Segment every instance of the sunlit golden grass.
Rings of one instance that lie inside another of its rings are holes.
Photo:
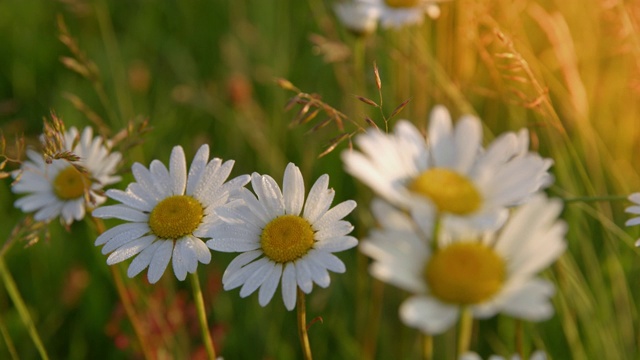
[[[0,28],[0,42],[7,51],[0,61],[0,121],[8,155],[14,156],[14,140],[23,136],[27,144],[36,146],[43,119],[52,109],[69,126],[93,126],[118,139],[125,148],[122,189],[132,178],[129,169],[135,160],[147,166],[152,159],[167,159],[173,145],[183,145],[188,159],[202,143],[209,143],[215,156],[236,160],[234,173],[281,174],[288,161],[294,161],[309,180],[327,172],[339,200],[354,199],[360,204],[350,217],[359,240],[375,225],[368,208],[373,193],[344,172],[339,153],[352,147],[351,138],[373,123],[385,131],[399,119],[408,119],[424,131],[433,105],[446,104],[454,118],[470,113],[482,118],[486,141],[506,131],[529,128],[532,149],[554,160],[555,184],[546,192],[566,200],[563,218],[569,224],[567,252],[543,276],[556,284],[555,315],[549,322],[528,323],[501,316],[477,323],[470,346],[485,358],[490,354],[513,355],[522,346],[526,353],[543,348],[552,359],[636,359],[640,353],[640,321],[639,252],[633,245],[640,231],[624,228],[626,196],[640,189],[638,166],[640,147],[640,3],[611,0],[561,1],[485,1],[455,0],[441,4],[441,16],[416,27],[378,31],[365,39],[352,36],[335,18],[329,2],[280,1],[271,5],[258,1],[127,4],[76,1],[25,3],[17,0],[0,3]],[[33,244],[40,227],[19,234],[24,241],[11,243],[2,253],[50,358],[140,358],[142,353],[121,304],[103,255],[93,245],[97,233],[93,222],[76,223],[67,231],[54,220],[49,238]],[[311,349],[317,359],[421,359],[423,338],[398,320],[398,307],[408,294],[371,278],[367,269],[369,260],[355,249],[339,255],[347,265],[347,273],[333,276],[329,289],[316,288],[307,298],[307,318],[323,317],[309,328]],[[236,291],[223,292],[219,278],[233,256],[214,253],[211,265],[199,268],[211,330],[218,353],[228,359],[300,359],[294,312],[286,312],[279,298],[261,309],[254,294],[242,300]],[[124,281],[153,347],[166,359],[204,356],[189,286],[166,274],[156,286],[150,286],[142,276]],[[0,358],[39,358],[33,342],[7,290],[0,290]],[[9,177],[0,183],[0,239],[10,239],[15,226],[27,223],[15,207]],[[434,338],[435,359],[455,358],[456,329]],[[17,168],[10,161],[1,172]]]

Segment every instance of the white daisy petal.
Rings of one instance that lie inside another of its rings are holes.
[[[268,277],[272,271],[276,268],[276,263],[267,261],[269,262],[265,262],[257,269],[253,273],[244,283],[240,291],[240,296],[244,298],[252,293],[258,289],[264,282]]]
[[[54,194],[44,193],[37,193],[30,195],[19,198],[15,203],[15,206],[19,208],[24,212],[30,212],[46,206],[50,204],[56,203],[58,198]]]
[[[312,280],[322,288],[326,288],[330,283],[330,278],[329,274],[323,264],[316,260],[314,255],[312,255],[305,258]]]
[[[423,333],[436,335],[442,333],[450,328],[455,322],[458,317],[459,312],[457,307],[445,304],[431,298],[426,297],[414,296],[405,301],[400,308],[400,317],[405,324],[411,327],[420,329]]]
[[[150,203],[132,193],[131,193],[116,189],[109,189],[106,193],[107,196],[124,204],[135,209],[146,212],[151,212],[155,204]]]
[[[317,231],[315,236],[317,240],[323,240],[328,238],[332,238],[339,237],[349,234],[353,229],[353,225],[346,221],[341,220],[334,223],[331,227],[323,229],[324,230]]]
[[[334,189],[328,189],[329,176],[325,174],[319,177],[312,187],[308,195],[306,203],[304,207],[303,216],[306,219],[312,224],[316,222],[318,218],[328,210],[335,194]]]
[[[252,184],[260,202],[269,213],[279,216],[284,214],[284,201],[281,190],[273,178],[267,175],[262,175],[259,180],[255,181],[255,184],[252,180]]]
[[[148,274],[147,272],[148,281],[152,284],[156,283],[161,277],[163,275],[166,268],[171,259],[173,250],[173,241],[167,240],[163,240],[158,247],[154,253],[149,265]]]
[[[521,286],[519,290],[510,295],[504,302],[502,311],[507,314],[515,317],[525,319],[531,321],[541,321],[549,319],[554,313],[553,307],[549,299],[555,291],[553,284],[548,281],[535,278],[533,278]]]
[[[286,214],[299,215],[302,210],[304,201],[304,194],[305,190],[303,178],[299,168],[292,163],[289,163],[285,171],[283,182],[283,191]]]
[[[37,221],[42,221],[47,222],[60,215],[63,203],[57,203],[48,204],[42,208],[37,211],[34,215],[34,219]]]
[[[107,259],[107,264],[112,265],[120,262],[130,258],[136,255],[149,246],[156,238],[153,234],[148,236],[145,236],[125,244],[120,247],[112,252]]]
[[[185,280],[187,273],[193,273],[197,270],[198,259],[195,250],[195,245],[191,238],[187,236],[176,241],[173,249],[172,262],[173,269],[177,279],[181,281]],[[199,242],[201,241],[197,240],[195,241]]]
[[[343,218],[349,214],[354,210],[356,206],[356,202],[352,200],[348,200],[339,204],[335,206],[330,210],[325,213],[322,217],[313,224],[314,230],[319,231],[331,226],[337,221]]]
[[[228,278],[234,274],[243,267],[257,258],[262,255],[262,251],[260,250],[251,251],[245,252],[239,255],[232,260],[225,271],[223,275],[222,282],[224,283],[228,281]]]
[[[98,246],[102,245],[106,243],[113,238],[122,234],[129,233],[139,233],[140,229],[144,229],[148,233],[149,229],[146,225],[138,223],[125,223],[127,224],[122,224],[107,230],[103,233],[99,235],[94,244],[94,245]]]
[[[640,217],[635,217],[637,218],[630,219],[625,222],[625,226],[632,226],[639,225],[640,223]]]
[[[338,273],[342,273],[346,271],[346,268],[343,262],[333,254],[327,252],[316,250],[311,250],[314,252],[315,260],[328,270]]]
[[[267,275],[266,278],[260,287],[259,294],[259,304],[264,307],[272,299],[280,281],[282,273],[282,263],[277,263],[271,270]]]
[[[124,205],[112,205],[110,206],[104,206],[96,209],[92,212],[92,216],[106,219],[109,218],[115,218],[128,221],[137,222],[145,222],[149,220],[149,215],[137,210]]]
[[[230,290],[240,286],[244,284],[249,277],[258,269],[264,264],[270,261],[264,257],[252,262],[228,275],[227,277],[223,276],[223,286],[225,290]]]
[[[472,165],[481,146],[482,132],[482,128],[479,119],[471,116],[466,116],[460,119],[455,129],[455,143],[457,147],[456,152],[456,157],[457,157],[454,169],[460,173],[467,174]]]
[[[628,200],[636,204],[640,204],[640,193],[634,193],[630,195],[629,194]]]
[[[132,166],[132,173],[138,185],[147,192],[150,196],[154,198],[156,202],[162,198],[164,194],[156,185],[155,182],[154,177],[151,172],[140,163],[134,163]]]
[[[282,294],[284,303],[287,310],[291,310],[295,307],[296,303],[296,299],[297,285],[296,278],[295,267],[293,263],[287,263],[284,269],[282,277]]]
[[[116,249],[125,244],[129,242],[137,239],[149,233],[149,228],[145,225],[147,224],[137,223],[138,226],[131,227],[127,231],[123,231],[114,236],[107,241],[102,249],[102,253],[106,255]]]
[[[198,261],[204,264],[209,264],[211,260],[211,252],[204,242],[195,236],[187,235],[190,239],[190,243],[193,251]],[[195,274],[195,267],[193,267],[193,270],[188,271]]]
[[[186,194],[192,195],[194,191],[196,186],[199,182],[203,174],[205,168],[207,164],[209,157],[209,146],[205,144],[200,147],[197,152],[190,166],[189,171],[187,178]]]
[[[155,252],[160,245],[166,241],[163,240],[159,240],[154,242],[142,250],[139,255],[134,258],[129,267],[127,273],[128,277],[132,278],[137,275],[141,272],[148,267],[153,257]]]
[[[640,214],[640,206],[636,205],[634,206],[626,207],[625,212],[633,214]]]
[[[326,238],[317,242],[314,246],[317,249],[330,253],[343,251],[354,247],[358,245],[358,240],[351,236],[340,236],[338,237]]]
[[[184,194],[185,189],[187,180],[186,167],[186,163],[184,151],[181,146],[177,146],[173,148],[171,155],[169,164],[170,166],[169,172],[172,180],[172,185],[171,190],[174,195],[180,195]]]
[[[445,167],[450,168],[454,166],[455,162],[455,144],[452,137],[452,122],[448,110],[442,106],[436,106],[432,111],[430,117],[430,121],[428,134],[429,138],[429,144],[432,149],[432,156],[434,157],[435,165],[438,167]]]
[[[307,294],[311,292],[313,286],[313,282],[312,280],[310,271],[306,261],[298,261],[294,263],[296,271],[296,275],[297,283],[300,288],[303,292]]]

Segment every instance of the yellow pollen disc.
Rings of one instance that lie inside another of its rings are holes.
[[[160,238],[165,239],[177,239],[193,233],[199,225],[203,217],[203,207],[197,200],[190,196],[182,195],[177,195],[166,198],[157,204],[152,211],[149,218],[149,225],[153,233]]]
[[[432,168],[422,173],[409,184],[408,188],[412,191],[428,198],[434,203],[440,212],[446,212],[461,215],[467,215],[479,209],[482,203],[482,198],[479,192],[471,181],[466,177],[448,169],[440,168]]]
[[[312,247],[314,243],[314,232],[308,221],[301,217],[293,215],[284,215],[274,219],[266,225],[261,234],[261,246],[263,251],[266,256],[275,262],[280,263],[284,263],[298,259],[308,252]]]
[[[58,173],[53,182],[53,190],[57,197],[63,200],[69,200],[78,198],[84,195],[85,191],[89,190],[90,181],[87,175],[83,174],[73,166],[69,166]]]
[[[415,7],[419,5],[420,0],[385,0],[385,2],[389,7],[396,8],[408,8]]]
[[[492,249],[478,242],[464,242],[450,245],[437,251],[432,257],[425,268],[424,275],[432,294],[443,302],[463,305],[480,303],[487,300],[501,289],[505,279],[505,265],[503,259]]]

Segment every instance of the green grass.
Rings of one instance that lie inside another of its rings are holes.
[[[300,107],[285,112],[286,101],[295,94],[277,86],[274,78],[286,78],[303,91],[321,95],[323,100],[363,127],[365,115],[384,127],[380,111],[357,100],[355,94],[379,101],[372,68],[375,60],[382,78],[383,113],[388,115],[407,97],[412,100],[397,118],[407,118],[423,128],[434,104],[446,104],[455,117],[472,111],[484,120],[486,138],[527,126],[535,138],[534,149],[555,161],[552,171],[557,181],[548,193],[564,198],[638,192],[640,180],[638,169],[640,96],[640,7],[635,2],[456,0],[442,5],[442,16],[419,27],[397,31],[380,30],[365,41],[360,64],[352,55],[333,63],[325,62],[312,33],[351,53],[359,40],[340,27],[327,1],[233,1],[64,2],[4,0],[0,5],[0,125],[7,140],[24,135],[28,144],[36,144],[44,118],[53,108],[69,127],[91,125],[87,115],[72,105],[66,94],[75,94],[115,133],[133,119],[148,119],[153,131],[143,136],[144,143],[125,154],[123,189],[132,176],[127,171],[133,162],[167,161],[173,145],[182,145],[190,159],[200,144],[209,143],[215,156],[236,160],[234,174],[269,173],[279,182],[289,160],[299,165],[307,183],[328,172],[338,200],[357,199],[359,206],[350,219],[356,226],[355,237],[364,238],[373,223],[368,208],[372,193],[343,172],[339,152],[349,147],[347,140],[323,158],[316,158],[340,131],[332,124],[313,134],[306,134],[324,115],[319,115],[312,123],[290,129],[289,123]],[[552,359],[636,359],[639,355],[639,252],[632,245],[640,231],[624,228],[626,202],[568,203],[562,215],[569,225],[567,253],[543,275],[556,283],[555,317],[543,323],[523,323],[525,349],[545,349]],[[52,223],[51,238],[26,249],[18,242],[4,256],[51,358],[130,358],[140,356],[131,327],[120,312],[118,296],[104,257],[93,244],[96,234],[92,224],[80,222],[68,231]],[[308,298],[308,316],[324,318],[308,330],[316,359],[420,358],[420,335],[400,322],[396,310],[408,294],[370,279],[366,268],[368,260],[354,249],[338,255],[347,265],[347,274],[334,274],[329,289],[316,288]],[[218,351],[227,359],[300,359],[294,312],[286,312],[278,294],[266,308],[259,307],[256,294],[245,299],[221,289],[220,277],[233,255],[214,253],[212,264],[198,267]],[[152,334],[154,345],[171,358],[188,358],[201,346],[189,286],[166,274],[156,286],[147,285],[143,275],[127,281],[141,316],[155,315],[159,321]],[[40,357],[4,287],[0,291],[0,324],[8,334],[0,343],[0,358],[10,358],[10,345],[24,360]],[[471,345],[483,355],[514,353],[514,321],[510,318],[501,316],[479,323]],[[94,83],[66,68],[58,59],[73,56],[58,39],[57,14],[62,16],[81,50],[98,68],[102,78]],[[0,181],[0,239],[6,239],[23,216],[14,206],[9,180]],[[435,358],[452,359],[453,332],[435,338]],[[95,90],[96,84],[105,88],[103,100]],[[347,121],[347,132],[357,128]],[[132,80],[132,71],[143,77]]]

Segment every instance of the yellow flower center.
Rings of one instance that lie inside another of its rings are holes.
[[[467,215],[479,209],[482,203],[482,198],[479,192],[471,181],[466,177],[448,169],[440,168],[432,168],[422,173],[409,184],[408,188],[412,191],[429,198],[436,206],[440,212],[446,212],[461,215]]]
[[[385,2],[389,7],[396,8],[408,8],[415,7],[419,5],[420,0],[385,0]]]
[[[63,200],[69,200],[78,198],[84,195],[85,191],[89,190],[90,181],[87,175],[80,172],[73,166],[69,166],[58,173],[53,182],[53,190],[57,197]]]
[[[443,302],[463,305],[480,303],[488,299],[499,291],[504,282],[506,269],[503,259],[492,249],[478,242],[464,242],[453,244],[439,250],[433,255],[424,270],[424,275],[432,294]]]
[[[272,260],[278,263],[284,263],[296,260],[308,252],[312,247],[314,243],[314,232],[308,221],[301,217],[293,215],[284,215],[274,219],[266,225],[261,234],[261,243],[262,249],[265,255]]]
[[[151,212],[149,220],[149,225],[153,233],[158,237],[164,239],[177,239],[193,233],[201,222],[204,213],[202,205],[193,197],[184,195],[178,195],[166,198],[157,204]]]

